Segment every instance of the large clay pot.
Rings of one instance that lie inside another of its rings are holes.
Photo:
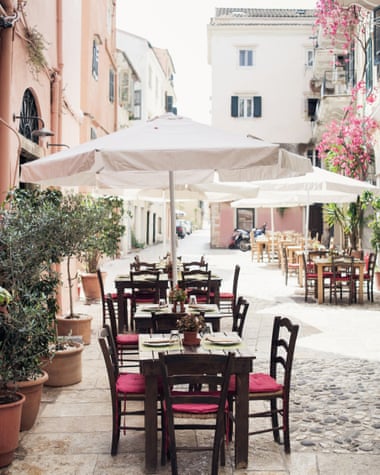
[[[52,360],[46,363],[44,367],[50,377],[44,385],[56,387],[72,385],[81,381],[82,377],[82,354],[84,347],[81,343],[76,343],[67,349],[56,351]]]
[[[80,315],[80,318],[71,318],[60,316],[56,317],[58,336],[81,336],[85,345],[91,344],[91,325],[92,317],[87,315]]]
[[[375,289],[378,291],[380,291],[380,272],[376,271],[374,274]]]
[[[9,465],[12,461],[14,457],[14,452],[18,446],[21,420],[22,408],[25,401],[25,397],[22,393],[14,393],[17,397],[16,401],[3,404],[0,403],[0,468]]]
[[[21,426],[20,431],[30,430],[34,424],[39,411],[42,394],[43,385],[48,381],[48,373],[44,370],[42,374],[38,378],[26,381],[21,381],[14,385],[8,385],[8,387],[12,389],[16,386],[18,392],[22,393],[26,398],[22,408]]]
[[[99,281],[96,273],[82,273],[81,278],[82,288],[86,299],[86,303],[98,303],[101,299],[101,291]],[[103,283],[104,282],[107,274],[104,272],[102,272]]]

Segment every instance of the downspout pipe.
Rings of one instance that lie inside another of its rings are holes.
[[[3,123],[12,124],[12,105],[11,101],[12,95],[11,91],[12,77],[12,65],[14,37],[14,23],[12,27],[6,28],[0,30],[0,82],[2,90],[2,98],[0,102],[0,117],[3,119],[0,122],[0,141],[1,145],[0,162],[0,203],[4,200],[9,189],[18,184],[18,175],[19,151],[15,137],[11,130],[12,126],[7,126]],[[11,17],[15,15],[16,9],[14,2],[11,0],[2,0],[1,5],[6,14]]]

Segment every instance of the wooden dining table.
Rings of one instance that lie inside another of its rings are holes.
[[[151,347],[153,335],[141,334],[139,338],[139,353],[140,371],[145,377],[146,396],[145,401],[145,469],[147,473],[155,473],[157,468],[157,396],[157,379],[160,374],[159,360],[158,353],[164,351],[192,352],[223,353],[230,351],[236,353],[232,373],[236,375],[236,385],[235,426],[235,467],[240,470],[248,466],[249,426],[248,408],[249,410],[248,389],[249,374],[252,370],[253,362],[255,358],[243,342],[230,346],[217,345],[202,338],[199,346],[184,347],[179,339],[169,346]]]
[[[324,270],[331,270],[332,266],[332,259],[329,257],[324,257],[322,258],[318,258],[312,259],[315,265],[317,270],[317,294],[318,304],[323,304],[323,274]],[[359,304],[363,304],[364,275],[365,264],[365,260],[354,259],[353,262],[354,269],[359,271],[358,288],[358,295],[357,300]],[[339,264],[339,257],[334,260],[334,264]],[[344,255],[341,259],[341,262],[344,263]]]
[[[120,275],[115,278],[114,282],[117,293],[118,313],[118,331],[122,332],[129,329],[128,316],[128,306],[124,295],[125,291],[130,290],[133,288],[138,288],[138,281],[132,281],[129,275]],[[211,274],[210,285],[210,291],[213,296],[213,303],[218,306],[220,301],[220,290],[222,282],[222,278],[215,274]],[[166,299],[167,290],[171,285],[171,281],[167,273],[160,272],[159,277],[159,295]],[[181,278],[181,273],[179,273],[179,282]]]

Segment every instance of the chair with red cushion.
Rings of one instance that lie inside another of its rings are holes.
[[[221,291],[219,297],[219,308],[221,313],[226,316],[232,316],[233,314],[234,308],[237,302],[237,297],[238,281],[240,273],[240,266],[235,264],[234,272],[232,290],[232,292],[227,292]]]
[[[365,270],[364,274],[363,279],[366,284],[368,301],[374,302],[373,288],[374,282],[374,276],[377,258],[377,253],[371,253],[364,257],[365,265]],[[354,277],[356,286],[358,285],[359,279],[359,275],[356,273]]]
[[[350,304],[356,301],[356,288],[355,279],[354,258],[350,256],[347,256],[343,258],[332,256],[331,269],[332,267],[332,276],[330,280],[330,304],[333,298],[336,305],[338,301],[338,294],[340,297],[341,301],[345,292],[348,297],[348,303]]]
[[[288,283],[288,278],[290,273],[297,275],[299,271],[299,263],[289,262],[286,247],[282,247],[283,268],[283,269],[285,276],[285,285],[289,284]]]
[[[110,328],[106,325],[100,332],[98,339],[106,366],[111,395],[112,409],[112,432],[111,455],[116,455],[118,450],[118,445],[120,437],[120,432],[128,430],[132,430],[145,431],[144,424],[137,426],[127,424],[127,419],[131,416],[144,416],[143,404],[145,397],[145,379],[143,375],[136,373],[119,373],[118,360],[114,343]],[[129,401],[141,401],[142,405],[142,409],[129,409]]]
[[[234,354],[171,353],[159,353],[164,398],[163,403],[163,418],[164,428],[163,432],[162,463],[166,462],[166,455],[170,456],[172,474],[178,474],[177,452],[181,450],[192,451],[212,451],[212,468],[206,472],[214,475],[218,474],[219,457],[221,465],[225,465],[225,453],[224,445],[230,416],[227,395]],[[213,430],[212,445],[191,447],[187,446],[178,446],[176,436],[176,430]],[[189,392],[188,387],[198,388]]]
[[[178,282],[179,286],[187,291],[187,296],[195,295],[198,303],[203,303],[210,304],[211,271],[205,271],[195,269],[197,270],[185,271],[182,272],[182,280]]]
[[[290,454],[289,405],[289,400],[292,366],[296,340],[298,334],[299,326],[294,324],[287,318],[276,316],[274,320],[272,334],[270,364],[269,373],[251,373],[249,376],[249,398],[252,407],[255,401],[268,401],[270,405],[270,410],[261,412],[250,412],[249,417],[254,418],[271,417],[271,427],[251,432],[248,435],[254,435],[272,431],[275,442],[280,443],[280,429],[283,433],[283,441],[285,452]],[[233,402],[236,389],[235,378],[231,378],[229,397],[230,405]],[[282,419],[281,424],[279,422],[279,415]],[[282,402],[278,407],[278,401]]]
[[[159,304],[160,297],[165,298],[166,296],[160,296],[159,277],[159,270],[148,270],[130,271],[130,277],[132,289],[131,312],[131,319],[133,322],[133,318],[137,304]]]
[[[138,334],[134,333],[117,333],[117,327],[114,303],[111,294],[107,294],[106,299],[105,298],[108,311],[111,333],[115,343],[119,366],[124,367],[139,366],[138,359]]]
[[[103,328],[106,324],[109,324],[109,318],[108,309],[106,303],[106,296],[103,279],[102,272],[98,267],[97,271],[97,275],[101,293],[102,313],[102,324]],[[124,306],[124,319],[127,327],[128,319],[128,302],[132,299],[132,294],[125,292],[123,296]],[[110,294],[115,306],[117,305],[117,293],[110,293]]]

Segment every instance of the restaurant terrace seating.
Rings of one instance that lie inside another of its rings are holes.
[[[250,408],[254,407],[256,401],[267,401],[270,406],[269,410],[249,413],[249,418],[270,418],[272,427],[263,429],[257,429],[249,432],[249,435],[256,435],[268,432],[273,432],[274,442],[281,443],[280,432],[282,430],[284,449],[287,454],[291,453],[290,438],[289,415],[289,399],[291,383],[291,375],[295,345],[299,329],[299,326],[292,323],[288,318],[276,316],[273,323],[269,369],[268,373],[251,373],[249,376],[249,394]],[[232,375],[229,390],[229,398],[230,406],[234,401],[234,396],[236,389],[235,378]],[[258,425],[255,422],[254,427]]]
[[[118,451],[118,446],[121,432],[129,430],[145,431],[144,424],[142,418],[141,425],[129,425],[129,419],[133,420],[137,416],[144,416],[143,403],[145,399],[145,379],[143,375],[136,373],[120,373],[117,359],[116,350],[109,326],[106,326],[100,330],[98,339],[106,367],[111,395],[112,413],[112,428],[111,455],[116,455]],[[134,407],[130,408],[130,401],[141,401],[141,409]]]
[[[230,377],[234,356],[233,352],[224,355],[218,354],[167,353],[159,353],[164,399],[163,414],[164,428],[162,451],[162,463],[166,462],[166,457],[170,458],[172,474],[184,473],[178,469],[177,452],[181,450],[192,453],[196,451],[212,451],[212,458],[211,469],[207,472],[213,475],[218,475],[219,457],[221,465],[225,465],[225,445],[228,423],[230,417],[227,396]],[[204,440],[212,442],[208,445],[177,445],[176,430],[211,430],[214,435]],[[201,390],[189,391],[189,387],[201,387]],[[182,455],[181,462],[186,464],[186,459]]]
[[[125,367],[138,366],[138,334],[134,333],[117,333],[117,327],[116,316],[114,304],[114,300],[111,294],[107,294],[106,299],[106,305],[108,310],[109,320],[109,325],[116,348],[119,367]]]

